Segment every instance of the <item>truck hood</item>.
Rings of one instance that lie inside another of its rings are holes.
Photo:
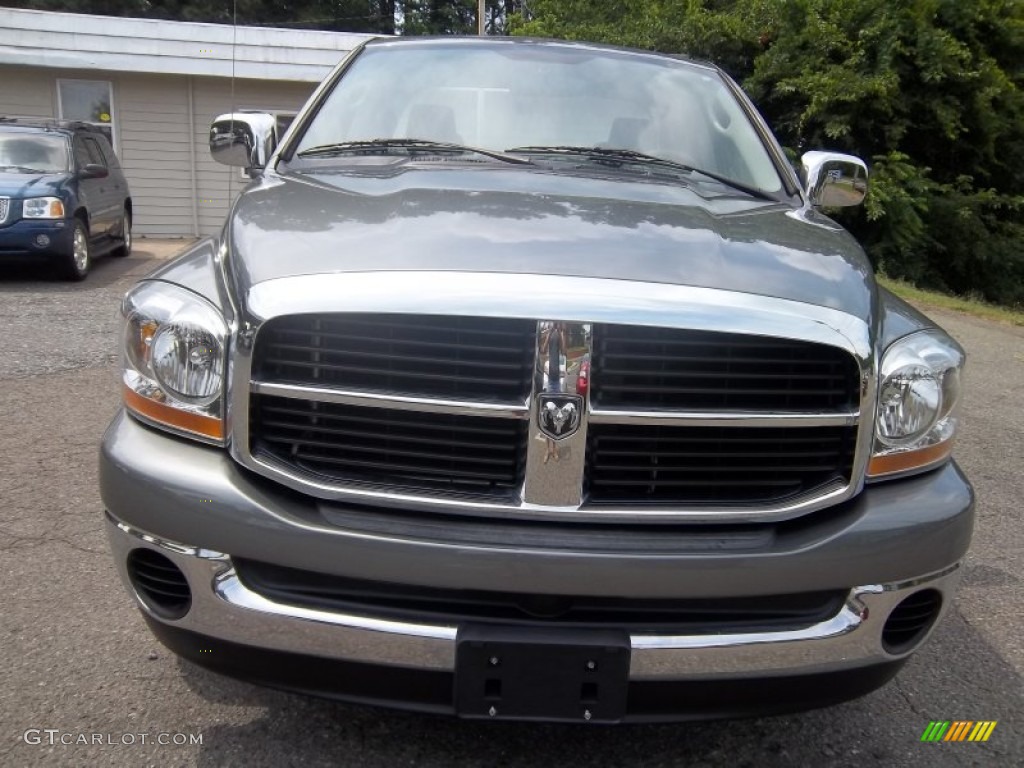
[[[265,175],[240,196],[228,224],[233,272],[243,293],[257,283],[287,276],[327,273],[403,270],[488,272],[593,277],[712,288],[783,298],[836,309],[869,320],[875,288],[871,267],[858,244],[847,232],[816,212],[752,198],[717,184],[693,184],[625,175],[515,166],[456,167],[398,163],[394,167]]]

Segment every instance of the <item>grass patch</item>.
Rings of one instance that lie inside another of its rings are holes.
[[[915,304],[954,311],[990,320],[1018,326],[1024,326],[1024,312],[975,300],[967,299],[918,288],[908,282],[879,275],[878,283],[901,298]]]

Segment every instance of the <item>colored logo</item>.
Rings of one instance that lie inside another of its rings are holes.
[[[998,721],[931,721],[922,735],[920,741],[925,742],[961,742],[965,741],[976,742],[983,742],[988,741]]]

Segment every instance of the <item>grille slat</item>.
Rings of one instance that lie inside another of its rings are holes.
[[[515,326],[516,321],[490,318],[469,318],[454,316],[401,315],[377,313],[353,313],[351,314],[319,315],[300,315],[291,317],[317,321],[327,332],[338,333],[330,328],[364,328],[371,332],[382,330],[416,331],[429,333],[444,332],[456,327],[473,336],[486,337],[491,336],[517,337],[520,331]]]
[[[724,475],[741,473],[746,474],[770,473],[778,471],[779,466],[719,466],[711,463],[706,466],[667,466],[662,464],[658,455],[658,462],[654,464],[649,463],[645,466],[630,466],[618,464],[607,464],[595,463],[594,468],[596,472],[607,471],[626,473],[638,473],[649,474],[653,471],[657,473],[658,483],[683,482],[690,482],[682,479],[676,481],[670,480],[674,475],[703,474],[710,470]],[[789,472],[812,472],[829,468],[825,465],[787,465],[783,468]],[[730,483],[745,481],[739,480],[730,480]],[[763,482],[770,482],[766,478]]]
[[[335,482],[370,482],[423,490],[451,490],[502,496],[511,495],[522,483],[525,461],[526,421],[481,417],[471,418],[435,413],[312,402],[255,394],[252,399],[250,429],[254,454],[264,453],[298,469]]]
[[[337,374],[336,379],[347,379],[357,386],[358,380],[369,381],[369,377],[386,375],[392,382],[387,389],[411,394],[423,392],[435,383],[487,385],[494,383],[494,377],[474,375],[463,373],[457,375],[412,371],[386,371],[382,369],[368,366],[342,365],[323,362],[308,362],[269,357],[264,359],[265,365],[307,369],[316,372],[320,375],[306,383],[322,385],[328,374]]]
[[[388,414],[396,412],[388,409],[373,408],[340,415],[324,410],[316,411],[318,422],[324,420],[342,420],[348,423],[365,423],[373,426],[374,431],[379,431],[380,427],[401,426],[412,428],[420,427],[430,430],[429,423],[410,422],[406,420],[388,418]],[[497,436],[507,435],[507,430],[503,428],[490,428],[481,425],[495,423],[491,420],[480,421],[468,421],[460,427],[460,432],[478,434],[491,434]],[[289,408],[267,404],[265,408],[266,413],[279,414],[304,418],[309,415],[309,411],[299,407]],[[279,402],[305,403],[308,407],[308,401],[294,400],[278,397]],[[405,414],[418,412],[400,412]]]
[[[484,351],[492,353],[508,354],[515,351],[515,347],[511,345],[500,345],[465,342],[439,341],[435,339],[414,339],[404,340],[400,338],[389,337],[389,340],[396,349],[407,347],[417,349],[435,348],[443,350],[450,349],[456,349],[474,351]],[[294,330],[286,328],[274,328],[279,338],[293,337],[298,338],[305,338],[312,334],[320,338],[341,341],[349,341],[359,344],[364,344],[368,341],[366,336],[319,330]],[[284,341],[269,342],[284,347],[298,346]],[[338,349],[344,349],[345,345],[339,344]]]
[[[344,449],[350,455],[368,454],[409,458],[430,459],[436,458],[436,453],[421,450],[417,451],[386,446],[382,447],[348,444]],[[306,447],[338,449],[339,445],[335,442],[302,438],[263,437],[268,442],[293,446],[299,449]],[[448,459],[473,464],[507,465],[508,458],[489,458],[478,455],[457,454],[449,454]],[[505,453],[515,453],[512,450]]]
[[[778,362],[778,357],[744,355],[742,359],[735,359],[724,361],[721,355],[702,355],[686,354],[687,361],[697,363],[710,363],[721,364],[727,362],[734,366],[739,365],[752,366],[773,364]],[[666,357],[664,351],[654,354],[648,354],[640,352],[630,351],[628,357],[633,360],[644,362],[657,361],[662,364]],[[814,359],[801,360],[797,359],[792,359],[786,362],[793,367],[806,366],[820,366],[822,361]],[[621,350],[617,350],[616,354],[621,354]]]
[[[662,460],[676,458],[701,459],[706,458],[706,453],[700,452],[660,451],[657,456]],[[606,450],[601,453],[605,457],[633,457],[645,459],[650,455],[648,451],[630,450]],[[774,458],[778,456],[778,452],[733,452],[729,454],[734,459],[747,458],[753,459],[760,458]],[[787,451],[786,455],[791,458],[811,458],[820,456],[820,452],[797,452]]]
[[[321,347],[297,345],[285,345],[277,343],[270,343],[266,347],[271,350],[279,350],[283,352],[312,352],[322,355],[335,356],[348,355],[354,357],[375,360],[385,360],[391,365],[396,363],[407,364],[436,364],[436,358],[423,356],[394,354],[357,350],[347,350],[325,349]],[[462,360],[462,365],[476,365],[481,368],[493,368],[516,371],[519,367],[518,363],[505,363],[493,361],[473,363]],[[288,364],[294,361],[282,358],[270,357],[265,361],[271,364],[283,363]]]
[[[656,488],[663,493],[667,490],[688,488],[699,489],[708,489],[720,486],[722,481],[718,480],[697,480],[685,481],[664,479],[659,476],[655,479],[631,480],[623,479],[594,481],[599,485],[612,485],[617,488],[622,489],[632,487],[647,487]],[[730,479],[729,484],[733,487],[744,487],[764,489],[777,488],[784,488],[797,489],[801,486],[799,480],[788,481],[767,479],[763,480],[742,480]]]
[[[309,434],[319,433],[349,437],[366,437],[372,433],[362,430],[351,430],[328,428],[319,425],[308,429]],[[449,439],[448,445],[478,449],[497,449],[497,446],[491,445],[477,441]],[[434,445],[436,441],[436,436],[418,436],[404,433],[401,438],[406,442],[412,444]],[[264,420],[264,426],[289,430],[308,431],[306,426],[299,426],[287,422],[271,420]]]
[[[595,326],[591,388],[594,405],[601,408],[648,408],[670,410],[734,410],[770,412],[789,411],[836,411],[856,407],[859,394],[859,369],[853,357],[839,348],[802,341],[703,331],[609,325]]]
[[[254,360],[254,376],[261,381],[489,402],[524,403],[531,389],[536,323],[528,320],[356,313],[299,315],[272,319],[260,330]]]
[[[678,380],[694,379],[698,380],[720,378],[726,374],[733,380],[742,380],[751,379],[761,381],[789,381],[793,378],[790,373],[778,374],[766,373],[762,371],[745,372],[731,370],[727,371],[688,371],[675,373],[672,378]],[[636,366],[628,368],[605,367],[601,369],[603,375],[625,375],[669,377],[663,367],[647,369]],[[837,384],[836,389],[844,389],[846,384],[844,377],[840,376],[827,376],[819,374],[818,378],[822,380],[831,379]],[[621,389],[624,385],[617,385]]]
[[[685,435],[686,444],[719,444],[739,443],[753,445],[762,444],[778,447],[781,443],[780,434],[768,430],[748,431],[740,434],[738,430],[735,436],[730,433],[731,427],[725,427],[721,431],[708,434],[697,433]],[[785,436],[786,445],[829,443],[840,442],[843,438],[826,432],[818,436],[816,429],[813,433],[803,437]],[[625,444],[649,442],[652,438],[650,434],[637,429],[636,434],[616,434],[615,438],[617,443]]]
[[[388,471],[394,474],[406,474],[410,480],[442,480],[450,475],[446,468],[428,464],[402,463],[391,459],[386,466]],[[380,461],[371,461],[340,457],[334,454],[327,455],[311,453],[303,451],[293,455],[300,461],[359,469],[379,470],[385,465]],[[458,469],[460,482],[466,483],[472,480],[510,484],[515,477],[511,474],[501,474],[493,472],[471,470],[463,466]]]
[[[624,398],[647,396],[665,398],[681,399],[691,396],[696,399],[700,396],[726,396],[736,399],[746,396],[752,398],[781,396],[778,390],[766,388],[752,388],[730,387],[725,394],[722,387],[685,387],[680,384],[669,381],[660,385],[629,384],[623,385],[602,384],[601,393],[606,398],[612,395],[620,395]],[[830,398],[840,396],[845,390],[829,388],[816,388],[806,387],[799,392],[801,397],[821,396]],[[792,394],[784,394],[785,397],[792,397]],[[607,404],[605,399],[601,404]]]

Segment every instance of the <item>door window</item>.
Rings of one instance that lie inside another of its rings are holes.
[[[104,163],[108,168],[115,169],[120,169],[120,164],[116,155],[108,141],[104,136],[100,135],[92,138],[98,146],[104,158]]]
[[[90,137],[85,137],[84,140],[85,144],[88,149],[91,162],[101,165],[104,167],[108,167],[108,163],[104,155],[98,142],[94,139]]]
[[[95,155],[95,150],[86,143],[85,139],[80,136],[76,136],[74,140],[74,152],[76,169],[80,170],[89,164],[97,164],[102,161]]]

